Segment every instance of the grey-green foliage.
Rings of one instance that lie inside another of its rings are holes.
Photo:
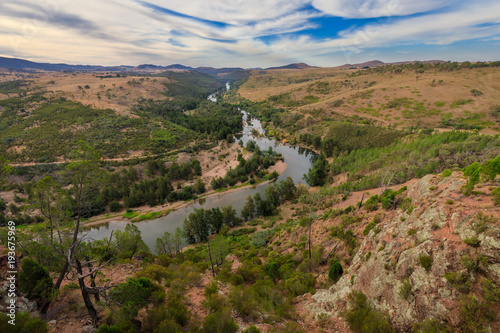
[[[131,224],[127,224],[124,231],[117,230],[115,233],[115,244],[118,251],[120,257],[127,258],[132,258],[137,252],[142,251],[149,251],[149,249],[142,239],[141,232],[135,225]]]
[[[260,247],[265,246],[267,243],[269,238],[272,233],[272,231],[268,229],[256,233],[251,236],[250,244],[253,246]]]

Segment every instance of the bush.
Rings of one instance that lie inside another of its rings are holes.
[[[480,246],[480,241],[477,239],[478,238],[474,236],[469,238],[464,239],[464,243],[472,247],[476,248]]]
[[[433,260],[431,256],[422,254],[424,255],[422,255],[419,256],[419,262],[422,267],[427,271],[429,272],[432,266]]]
[[[329,278],[330,279],[335,283],[339,280],[343,273],[343,269],[341,265],[337,260],[331,267],[328,274]]]
[[[313,274],[309,273],[294,272],[290,278],[285,281],[285,287],[290,293],[294,297],[298,296],[303,294],[314,290],[314,285],[316,284],[316,280]]]
[[[451,176],[452,172],[450,169],[444,169],[442,173],[442,178],[445,178]]]
[[[109,208],[111,212],[116,212],[120,211],[123,207],[124,206],[117,201],[115,200],[111,202],[110,201]]]
[[[444,276],[448,283],[449,283],[456,289],[460,292],[465,294],[469,293],[471,289],[471,285],[469,281],[468,280],[467,276],[459,272],[449,272],[444,274]]]
[[[487,279],[483,279],[482,282],[482,288],[484,296],[487,301],[491,303],[500,303],[500,288],[494,284],[491,280]]]
[[[500,187],[498,187],[494,189],[491,194],[492,199],[496,206],[499,206],[500,204]]]
[[[409,279],[407,278],[408,279],[404,279],[401,287],[398,294],[402,299],[407,300],[411,293],[411,283]]]
[[[371,222],[367,225],[366,225],[365,229],[363,231],[363,235],[365,236],[369,235],[367,234],[377,225],[373,222]]]
[[[15,325],[10,324],[9,321],[12,319],[3,313],[0,313],[0,332],[19,333],[44,333],[48,332],[47,325],[42,319],[33,317],[29,313],[21,312],[16,313]]]
[[[47,269],[35,261],[30,258],[25,258],[22,263],[22,267],[19,273],[19,287],[20,291],[26,294],[29,299],[37,299],[41,303],[49,299],[53,286],[52,280]]]
[[[462,321],[462,332],[472,332],[476,333],[489,332],[488,326],[491,321],[495,320],[495,313],[491,306],[484,302],[479,300],[475,297],[471,295],[462,296],[460,303],[460,317]]]
[[[234,333],[238,331],[238,326],[231,316],[231,311],[227,308],[218,311],[213,314],[210,314],[205,317],[203,324],[203,328],[201,331],[205,333]]]
[[[255,296],[251,289],[240,286],[235,286],[231,291],[229,295],[229,299],[231,304],[236,312],[241,316],[249,318],[255,317],[258,306]]]
[[[453,332],[451,328],[447,325],[434,318],[435,319],[427,319],[424,321],[419,323],[415,323],[413,326],[413,332],[416,333],[449,333]]]
[[[371,308],[368,302],[367,296],[362,291],[354,291],[348,295],[348,300],[350,309],[343,314],[343,316],[348,323],[351,330],[360,333],[385,333],[394,332],[388,321],[387,316]]]
[[[374,211],[378,209],[379,200],[378,195],[374,195],[367,200],[364,205],[365,210],[369,211]]]

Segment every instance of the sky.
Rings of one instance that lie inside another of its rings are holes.
[[[487,61],[500,59],[500,0],[286,0],[1,0],[0,5],[0,56],[21,58],[38,62],[101,65],[132,65],[147,64],[166,65],[178,63],[195,67],[199,66],[261,68],[299,62],[325,67],[357,63],[376,59],[386,62],[413,60]]]

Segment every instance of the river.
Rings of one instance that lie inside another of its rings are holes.
[[[265,188],[269,185],[266,183],[246,187],[226,192],[215,194],[199,199],[195,200],[163,217],[153,220],[145,221],[134,223],[140,229],[143,240],[153,252],[156,239],[166,232],[174,233],[177,227],[182,227],[184,217],[190,214],[196,208],[203,208],[207,209],[232,205],[239,214],[249,194],[253,196],[257,192],[263,194]],[[308,172],[312,164],[311,158],[315,155],[312,151],[302,148],[291,146],[269,138],[265,137],[263,128],[261,122],[255,118],[251,118],[249,114],[242,110],[243,115],[244,125],[243,131],[241,137],[237,135],[237,140],[241,140],[245,146],[248,141],[252,140],[256,141],[261,150],[267,150],[271,145],[276,152],[281,153],[287,166],[286,170],[281,173],[278,180],[282,180],[291,177],[296,184],[303,182],[303,175]],[[101,225],[93,227],[87,232],[88,239],[101,239],[105,237],[109,237],[112,230],[123,230],[128,221],[112,221]],[[252,135],[253,129],[262,134],[259,138]]]

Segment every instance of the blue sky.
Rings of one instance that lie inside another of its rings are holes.
[[[42,62],[105,65],[136,65],[146,63],[165,65],[180,63],[193,66],[238,67],[265,67],[301,62],[319,66],[334,66],[377,59],[386,62],[436,59],[457,61],[472,60],[500,60],[500,0],[458,1],[444,0],[183,0],[3,0],[0,4],[0,55]]]

